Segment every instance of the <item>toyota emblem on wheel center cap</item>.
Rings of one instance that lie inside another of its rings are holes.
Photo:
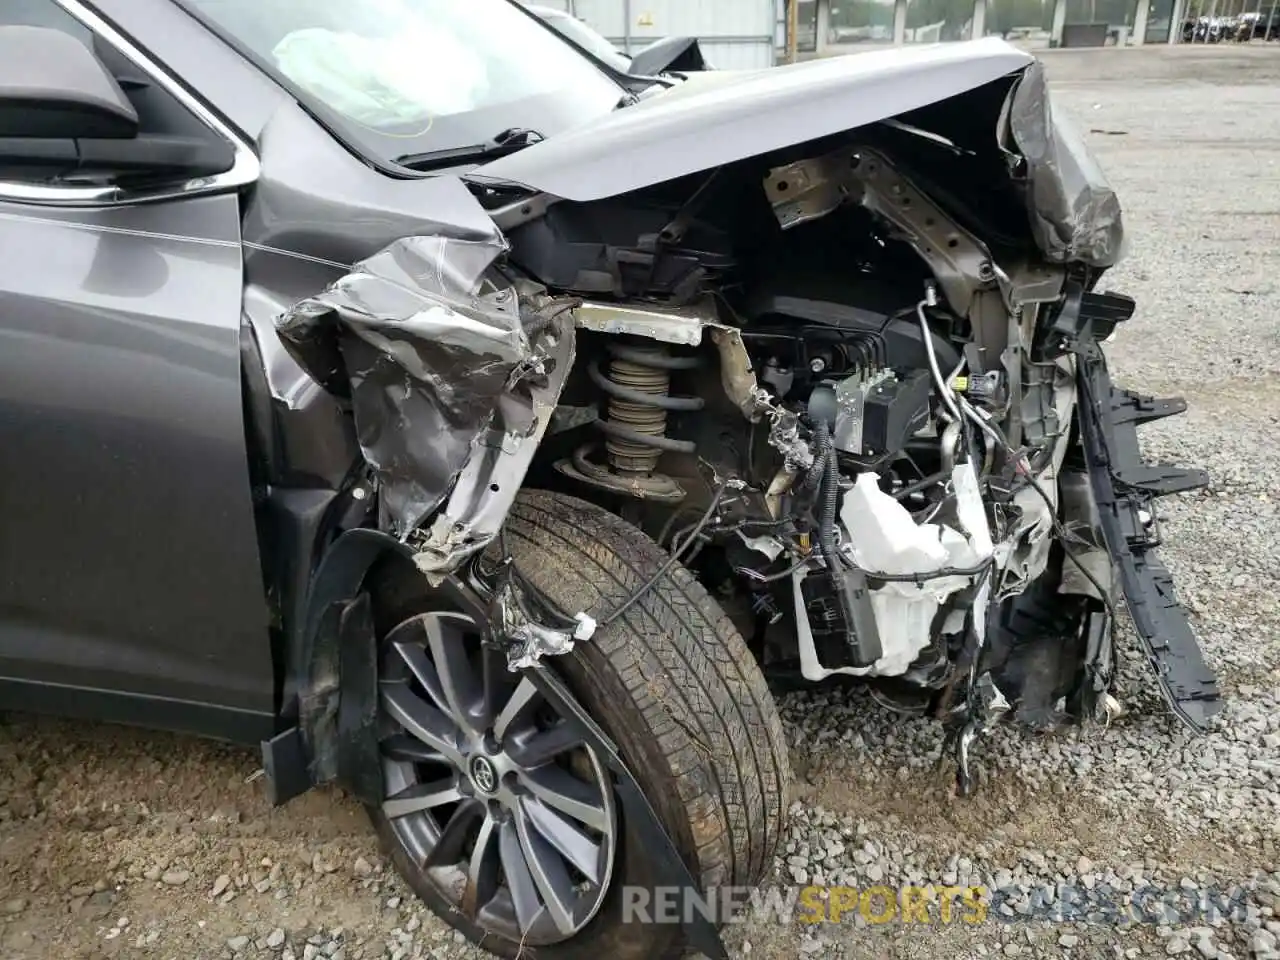
[[[486,757],[478,756],[471,761],[470,768],[470,776],[476,788],[481,792],[487,794],[494,793],[498,785],[498,775],[492,763]]]

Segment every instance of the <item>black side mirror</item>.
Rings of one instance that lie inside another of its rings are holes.
[[[697,72],[711,69],[702,53],[698,40],[694,37],[676,36],[658,40],[633,55],[628,72],[635,76],[656,76],[666,72]]]
[[[98,58],[80,41],[57,29],[27,26],[0,26],[0,138],[83,139],[132,139],[138,134],[139,118],[123,91]]]

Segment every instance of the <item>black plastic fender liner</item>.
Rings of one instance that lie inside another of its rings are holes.
[[[364,591],[344,606],[338,625],[340,689],[336,725],[336,748],[337,780],[364,804],[378,804],[384,799],[381,756],[378,743],[379,701],[378,678],[378,642],[374,626],[372,602],[369,593]]]
[[[1206,662],[1185,610],[1176,597],[1172,576],[1160,560],[1156,548],[1160,539],[1154,522],[1153,501],[1156,497],[1206,486],[1209,478],[1204,471],[1146,464],[1141,458],[1136,429],[1137,424],[1185,411],[1184,401],[1146,398],[1113,386],[1100,347],[1094,342],[1076,354],[1081,438],[1105,543],[1115,562],[1131,619],[1160,688],[1175,715],[1197,733],[1206,733],[1209,720],[1223,708],[1216,679]]]
[[[361,586],[376,561],[391,551],[411,558],[413,550],[388,534],[369,528],[350,528],[329,546],[312,578],[305,606],[306,617],[291,631],[289,668],[294,672],[298,694],[298,723],[261,745],[271,804],[281,805],[314,785],[339,778],[365,802],[379,802],[380,774],[375,784],[367,761],[370,742],[377,746],[373,719],[376,714],[376,642],[373,637],[367,598],[361,603]]]

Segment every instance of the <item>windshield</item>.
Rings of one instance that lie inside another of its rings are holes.
[[[406,155],[483,145],[511,128],[533,129],[546,137],[613,110],[625,91],[579,51],[506,0],[184,0],[202,17],[276,76],[288,82],[306,104],[337,124],[360,148],[387,162]]]
[[[594,56],[623,73],[628,72],[630,65],[628,58],[618,51],[607,40],[582,21],[568,15],[554,15],[546,17],[547,22],[562,34]]]

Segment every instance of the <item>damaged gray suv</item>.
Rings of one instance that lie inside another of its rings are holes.
[[[973,742],[1001,719],[1040,729],[1109,715],[1116,609],[1124,602],[1170,709],[1197,730],[1219,709],[1218,693],[1157,553],[1156,497],[1205,484],[1203,472],[1142,462],[1135,428],[1183,407],[1112,386],[1102,348],[1135,304],[1099,285],[1124,248],[1120,204],[1077,136],[1052,107],[1040,64],[999,40],[885,51],[755,72],[640,79],[615,71],[505,0],[0,0],[0,448],[5,451],[0,706],[165,728],[260,745],[273,801],[334,781],[363,800],[394,863],[424,901],[477,944],[504,956],[674,958],[687,946],[723,956],[715,922],[683,909],[684,925],[640,924],[622,908],[628,889],[675,886],[696,897],[761,880],[771,866],[787,810],[788,756],[769,683],[857,682],[891,710],[935,716],[950,732],[959,791],[974,787]]]

